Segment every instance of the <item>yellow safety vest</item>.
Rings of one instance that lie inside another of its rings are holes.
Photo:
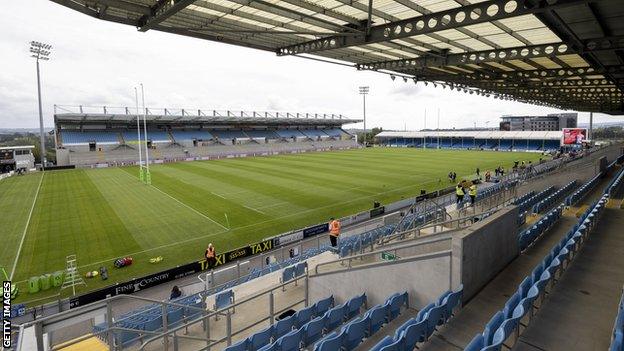
[[[456,195],[463,196],[461,195],[465,195],[463,188],[461,186],[457,186],[456,189]]]
[[[469,195],[472,196],[476,196],[477,194],[477,187],[474,185],[472,185],[469,190]]]

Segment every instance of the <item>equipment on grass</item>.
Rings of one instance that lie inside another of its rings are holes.
[[[156,257],[151,258],[150,257],[149,262],[153,264],[161,262],[163,259],[163,257],[162,256],[158,256]]]
[[[99,275],[99,272],[97,271],[90,271],[85,274],[86,279],[87,278],[93,278]]]
[[[30,277],[28,281],[28,289],[30,294],[33,294],[39,292],[40,288],[40,281],[39,277]]]
[[[78,271],[77,260],[76,255],[67,255],[66,258],[66,269],[65,278],[61,287],[61,290],[67,288],[71,287],[73,295],[77,294],[76,293],[75,288],[76,285],[86,285],[82,277]]]
[[[58,271],[52,274],[52,286],[55,287],[59,287],[61,286],[63,282],[64,272],[62,271]]]
[[[51,282],[51,275],[49,274],[44,274],[46,275],[42,275],[39,277],[40,283],[40,287],[41,291],[45,291],[49,290],[52,285]]]
[[[99,269],[101,278],[102,280],[106,280],[108,279],[108,275],[107,268],[105,266],[101,266]]]
[[[118,268],[120,268],[128,266],[132,264],[133,260],[133,258],[131,257],[123,257],[125,258],[120,258],[115,260],[114,262],[114,266]]]

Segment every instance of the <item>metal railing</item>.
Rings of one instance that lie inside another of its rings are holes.
[[[146,107],[144,112],[141,108],[139,115],[144,113],[149,117],[160,116],[187,117],[185,120],[194,118],[196,119],[222,117],[257,118],[277,118],[304,119],[308,118],[315,119],[340,119],[351,120],[342,114],[280,111],[228,110],[230,109],[195,109],[175,108],[153,107]],[[136,116],[136,107],[110,106],[67,105],[58,105],[54,104],[54,114],[90,114],[107,115],[111,116],[116,115],[121,115]]]
[[[388,250],[381,249],[377,250],[374,250],[370,252],[349,256],[334,260],[320,263],[314,267],[314,274],[307,273],[312,277],[323,274],[338,272],[352,269],[354,266],[354,262],[359,263],[358,267],[369,265],[373,263],[365,263],[367,258],[374,258],[381,257],[381,253],[390,253]],[[451,241],[452,237],[443,237],[441,238],[436,238],[420,241],[416,243],[410,243],[392,248],[391,253],[395,260],[405,259],[405,257],[400,257],[396,254],[399,250],[412,249],[419,246],[423,246],[445,241]],[[337,269],[332,270],[329,272],[319,272],[319,267],[324,267],[332,265]],[[439,252],[440,250],[433,253],[422,255],[412,255],[417,257],[431,255]]]
[[[241,299],[233,304],[223,308],[208,313],[198,318],[168,330],[164,330],[143,342],[139,349],[143,351],[149,345],[162,339],[164,350],[169,350],[168,340],[172,340],[173,351],[178,351],[180,346],[180,340],[188,340],[201,341],[207,344],[198,350],[211,350],[212,347],[224,342],[229,346],[232,342],[232,337],[244,332],[260,324],[267,322],[272,325],[275,321],[277,316],[285,312],[302,303],[307,307],[309,303],[308,275],[307,274],[288,281],[275,285],[270,288]],[[256,300],[262,300],[263,296],[269,299],[268,314],[259,320],[249,322],[236,331],[233,330],[232,319],[235,309],[247,304],[256,302]],[[275,308],[275,292],[282,292],[287,285],[296,284],[301,280],[305,281],[302,287],[304,298],[298,299],[279,309]],[[219,338],[213,339],[211,336],[210,317],[225,316],[225,335]],[[180,334],[185,330],[201,323],[206,335],[200,337]]]

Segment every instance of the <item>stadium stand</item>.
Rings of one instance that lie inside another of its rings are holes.
[[[570,182],[563,187],[557,190],[553,193],[547,196],[543,199],[533,206],[533,213],[539,213],[552,206],[556,203],[555,202],[564,197],[576,186],[577,182],[575,180]]]
[[[119,135],[117,132],[107,131],[75,131],[65,130],[60,133],[61,138],[63,145],[83,145],[87,144],[91,142],[95,142],[105,144],[118,144],[120,140],[119,139]]]
[[[160,110],[148,109],[150,115],[146,117],[148,146],[152,149],[150,156],[151,162],[166,162],[216,158],[231,156],[255,155],[352,148],[358,147],[355,137],[341,129],[343,124],[354,123],[358,121],[337,116],[317,116],[302,118],[298,118],[299,114],[246,112],[227,112],[212,111],[212,115],[206,115],[200,111],[195,117],[182,110],[178,116],[172,110],[165,110],[163,114],[158,114]],[[129,113],[130,109],[125,109],[122,114],[115,114],[110,108],[102,107],[103,113],[85,113],[57,107],[63,111],[55,114],[55,128],[57,160],[59,165],[92,166],[98,164],[116,165],[121,164],[132,164],[138,161],[138,140],[136,128],[136,116]],[[116,123],[109,123],[112,118]]]
[[[433,131],[411,132],[400,132],[384,131],[379,134],[376,137],[382,145],[390,146],[413,147],[439,148],[468,149],[476,149],[506,151],[527,151],[538,152],[559,150],[560,146],[560,141],[562,137],[562,132],[546,131],[541,132],[537,131],[516,131],[512,132],[500,131]]]

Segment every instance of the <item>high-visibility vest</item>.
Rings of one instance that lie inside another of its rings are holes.
[[[330,234],[333,236],[339,236],[340,234],[341,223],[337,220],[332,220],[334,221],[330,222]]]
[[[206,258],[214,258],[215,256],[215,252],[214,247],[212,248],[207,248],[206,253]]]
[[[472,196],[476,196],[477,194],[477,189],[476,185],[472,185],[469,190],[469,195]]]
[[[461,196],[465,195],[463,188],[464,187],[458,186],[456,188],[456,195]]]

